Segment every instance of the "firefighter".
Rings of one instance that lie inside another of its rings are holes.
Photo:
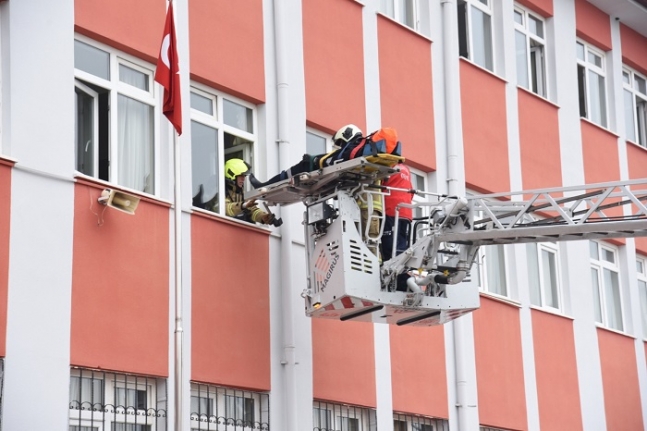
[[[228,160],[225,164],[226,194],[225,203],[226,215],[241,220],[254,223],[271,224],[275,221],[274,215],[266,212],[258,208],[254,199],[248,200],[244,200],[244,185],[246,176],[250,173],[250,166],[244,161],[238,158],[234,158]]]

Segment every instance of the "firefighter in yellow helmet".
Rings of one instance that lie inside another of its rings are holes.
[[[265,224],[272,224],[276,225],[274,215],[266,212],[258,208],[254,199],[248,200],[244,200],[244,185],[246,176],[250,173],[250,166],[244,161],[237,158],[226,160],[225,167],[226,191],[225,203],[226,215],[241,220]]]

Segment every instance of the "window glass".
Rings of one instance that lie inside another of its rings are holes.
[[[120,81],[128,84],[145,91],[149,91],[149,75],[121,64],[119,66],[119,71]]]
[[[585,50],[584,45],[583,45],[580,43],[576,43],[576,50],[577,58],[580,60],[584,61],[584,54]]]
[[[530,32],[535,35],[541,38],[544,38],[543,22],[540,20],[530,15],[528,18],[529,28]]]
[[[96,171],[95,144],[96,137],[95,132],[95,125],[97,121],[98,96],[96,92],[92,91],[89,87],[78,84],[74,87],[76,96],[75,103],[76,107],[75,128],[76,154],[76,170],[88,176],[95,176]]]
[[[625,114],[625,126],[626,138],[631,141],[636,142],[635,114],[634,116],[634,96],[631,91],[630,92],[626,88],[623,92],[623,98]]]
[[[590,256],[592,259],[599,260],[599,252],[598,245],[596,242],[592,241],[589,242],[590,248]]]
[[[313,155],[318,154],[322,154],[327,152],[327,142],[326,138],[310,132],[306,132],[306,153]]]
[[[635,77],[635,87],[638,92],[644,95],[647,94],[647,87],[646,80],[637,75]]]
[[[223,100],[224,122],[226,124],[247,132],[253,133],[253,119],[252,110],[234,102],[225,99]]]
[[[596,123],[606,127],[606,108],[605,89],[604,78],[600,75],[592,71],[589,71],[589,98],[590,102],[589,107],[590,119]]]
[[[192,177],[192,195],[194,198],[194,202],[204,206],[204,208],[214,212],[218,212],[219,204],[217,197],[220,172],[218,164],[218,130],[214,128],[192,120],[191,125]]]
[[[598,256],[600,256],[600,260],[591,259],[591,273],[593,293],[595,320],[606,327],[620,331],[624,330],[622,305],[620,288],[619,269],[617,265],[616,250],[606,245],[602,247],[599,242],[591,241],[595,246],[599,248]]]
[[[214,115],[214,104],[212,99],[201,95],[196,93],[197,92],[191,91],[190,102],[191,108],[200,111],[209,115]]]
[[[153,194],[154,174],[153,107],[123,95],[118,95],[118,146],[119,150],[118,167],[118,175],[121,185],[137,190]]]
[[[626,67],[623,71],[623,84],[624,88],[623,95],[623,100],[625,115],[625,127],[626,139],[647,148],[647,110],[646,79],[635,71]]]
[[[592,47],[583,43],[577,42],[578,54],[578,64],[577,68],[578,78],[578,84],[580,107],[580,115],[603,127],[607,127],[606,85],[605,74],[604,54]]]
[[[504,245],[491,245],[483,247],[486,272],[487,288],[489,292],[498,294],[503,296],[507,296],[507,286],[505,268],[505,262]]]
[[[555,253],[544,249],[542,252],[542,280],[545,284],[545,290],[546,306],[559,309],[559,298],[557,282],[557,268],[555,258]]]
[[[515,10],[514,13],[514,21],[518,24],[524,25],[523,24],[523,20],[524,14],[521,12],[517,10]]]
[[[479,65],[491,71],[493,70],[492,34],[491,27],[491,16],[476,7],[472,7],[473,31],[475,35],[472,41],[474,56],[473,60]]]
[[[526,35],[519,31],[515,31],[516,53],[516,60],[518,81],[518,85],[519,85],[525,88],[529,88],[528,70],[528,59],[527,40]]]
[[[602,318],[601,304],[600,297],[599,277],[599,273],[596,268],[592,268],[591,273],[593,293],[594,305],[594,313],[595,321],[599,323],[603,323]]]
[[[457,11],[459,39],[459,55],[469,59],[478,65],[487,69],[493,72],[493,51],[492,20],[491,11],[489,7],[489,2],[484,0],[458,0],[457,5]]]
[[[74,49],[75,58],[74,59],[75,68],[86,72],[106,80],[110,80],[110,55],[109,53],[87,44],[77,40],[75,40]]]
[[[517,85],[521,86],[543,97],[547,97],[546,86],[545,48],[544,31],[544,23],[542,19],[532,14],[525,9],[520,7],[514,12],[521,15],[523,19],[516,20],[515,29],[516,60],[517,74]]]

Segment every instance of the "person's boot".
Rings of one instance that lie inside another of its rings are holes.
[[[261,188],[261,187],[265,186],[265,184],[256,178],[253,173],[250,173],[248,177],[249,177],[250,183],[255,189]]]

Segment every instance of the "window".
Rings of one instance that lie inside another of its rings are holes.
[[[545,45],[545,24],[543,19],[535,15],[520,7],[515,7],[514,11],[516,54],[517,78],[517,84],[543,97],[547,96],[546,84]]]
[[[457,4],[458,10],[459,54],[487,70],[494,71],[494,64],[492,22],[492,12],[491,0],[458,0]]]
[[[380,0],[380,9],[384,14],[405,25],[417,31],[419,27],[418,16],[418,9],[417,0]]]
[[[449,429],[448,421],[441,419],[416,415],[398,413],[394,413],[394,424],[393,431],[437,431]]]
[[[605,57],[604,53],[582,42],[576,42],[578,78],[580,116],[586,118],[595,123],[603,127],[607,127],[607,115],[605,73]]]
[[[552,308],[557,310],[561,309],[561,297],[559,279],[559,269],[558,248],[555,243],[529,243],[526,244],[528,264],[528,273],[530,285],[530,299],[532,304],[541,307]]]
[[[112,49],[81,38],[74,41],[75,83],[75,134],[76,170],[85,175],[112,182],[121,186],[145,193],[155,194],[159,152],[155,150],[156,134],[156,108],[155,87],[153,83],[153,68],[149,65]]]
[[[617,258],[617,253],[615,249],[594,241],[590,241],[591,276],[593,292],[595,321],[609,328],[621,331],[624,329],[623,322],[619,273]]]
[[[311,155],[324,154],[329,152],[330,147],[329,142],[331,141],[330,137],[323,136],[320,132],[312,130],[306,130],[306,153]]]
[[[647,148],[647,78],[630,69],[625,67],[623,71],[624,102],[625,112],[626,139],[636,143]]]
[[[193,201],[193,206],[219,213],[224,204],[224,175],[222,167],[227,159],[234,158],[239,158],[247,162],[250,166],[254,167],[254,149],[256,140],[255,109],[246,103],[205,88],[192,87],[190,96],[191,116],[192,185]]]
[[[636,265],[638,281],[638,286],[641,309],[641,318],[643,334],[643,338],[647,339],[647,258],[639,257],[636,261]]]
[[[411,175],[411,181],[413,189],[423,192],[427,190],[427,174],[414,168],[409,167]],[[414,218],[418,218],[423,217],[428,213],[428,207],[419,207],[414,209],[413,214]],[[416,194],[417,195],[413,195],[412,204],[423,203],[427,201],[426,199]]]
[[[313,431],[376,431],[376,419],[375,412],[376,411],[356,406],[329,403],[318,401],[314,401],[313,406]]]
[[[72,368],[70,379],[69,404],[69,431],[160,431],[166,429],[166,381],[158,378],[105,372],[78,368]]]
[[[269,429],[269,394],[197,383],[191,383],[191,411],[190,416],[191,430],[209,430],[216,429],[213,424],[222,424],[224,430],[226,425],[236,429]]]

